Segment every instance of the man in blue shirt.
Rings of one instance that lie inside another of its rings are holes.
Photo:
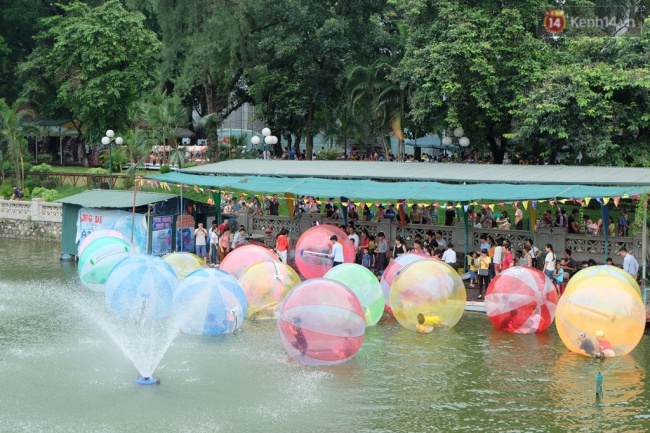
[[[396,216],[396,212],[394,206],[395,205],[391,203],[390,205],[389,203],[389,208],[385,211],[384,216],[384,218],[394,220]]]
[[[638,272],[638,268],[639,266],[637,261],[632,254],[630,254],[624,246],[619,249],[619,253],[623,258],[623,270],[632,276],[636,280]]]

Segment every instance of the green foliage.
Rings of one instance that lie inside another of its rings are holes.
[[[161,166],[160,169],[160,174],[164,174],[169,173],[172,171],[170,167],[168,166]]]
[[[44,154],[39,154],[38,157],[38,161],[42,164],[50,164],[52,161],[52,155],[46,153]]]
[[[20,108],[26,101],[22,99],[18,99],[12,105],[7,104],[4,99],[0,99],[0,161],[4,161],[5,155],[11,161],[16,181],[19,187],[24,186],[24,172],[29,169],[23,159],[27,154],[27,141],[26,136],[30,134],[35,134],[38,130],[37,126],[22,121],[28,116],[32,116],[35,114],[30,110]]]
[[[6,198],[4,199],[8,199],[12,196],[13,192],[12,186],[8,183],[3,183],[0,187],[0,196]]]
[[[64,10],[62,14],[41,19],[39,23],[41,30],[36,36],[36,48],[21,66],[27,92],[31,99],[44,102],[40,110],[49,115],[57,114],[77,117],[87,125],[90,138],[100,138],[109,125],[114,129],[120,129],[127,124],[126,107],[143,92],[152,88],[157,77],[156,58],[161,48],[155,33],[143,27],[145,18],[142,14],[126,11],[117,0],[110,0],[94,8],[80,2],[59,6]]]
[[[338,159],[341,155],[340,151],[336,149],[325,149],[327,150],[322,150],[318,152],[317,151],[316,159],[319,160],[334,160]]]
[[[52,166],[44,163],[43,164],[32,166],[31,171],[36,172],[42,173],[46,173],[53,172],[53,170]]]
[[[95,167],[87,170],[87,173],[90,174],[94,174],[103,175],[108,174],[108,170],[99,167]]]
[[[31,198],[42,198],[49,202],[53,201],[59,198],[58,191],[55,189],[49,189],[41,187],[36,187],[32,193]]]

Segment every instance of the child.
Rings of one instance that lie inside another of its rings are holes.
[[[370,254],[374,254],[374,250],[375,250],[377,246],[376,239],[374,235],[369,235],[369,241],[368,246],[369,252]]]
[[[469,287],[474,287],[476,283],[477,284],[478,284],[476,274],[476,269],[478,258],[478,254],[475,250],[471,255],[469,262],[469,266],[470,282]]]
[[[361,257],[361,264],[366,268],[374,272],[374,257],[373,255],[369,253],[369,248],[367,247],[363,247]]]
[[[563,264],[565,266],[567,265],[564,259],[559,262],[556,262],[556,266],[553,272],[553,282],[555,286],[558,293],[558,296],[561,295],[561,288],[564,282],[564,271],[562,268]]]

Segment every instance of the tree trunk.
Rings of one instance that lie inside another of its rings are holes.
[[[399,139],[401,140],[398,140],[398,161],[402,162],[405,161],[405,142],[403,139]]]
[[[495,164],[502,164],[507,146],[507,143],[504,138],[498,141],[494,136],[488,135],[487,140],[489,144],[492,155],[492,162]]]
[[[414,153],[413,153],[415,161],[419,161],[421,160],[422,152],[420,147],[416,146],[414,146]]]
[[[295,151],[296,159],[299,159],[300,151],[301,136],[297,134],[294,147]]]
[[[306,160],[311,160],[313,151],[313,138],[312,127],[314,111],[315,110],[313,98],[310,100],[309,107],[307,116],[306,135]]]

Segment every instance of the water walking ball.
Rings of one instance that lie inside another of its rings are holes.
[[[450,328],[457,324],[463,313],[466,301],[466,292],[464,284],[457,272],[450,266],[440,260],[418,260],[406,266],[398,272],[391,286],[390,297],[390,303],[394,316],[403,327],[419,332],[431,332],[435,327]]]
[[[383,273],[380,280],[380,285],[383,291],[386,310],[390,313],[392,313],[389,302],[390,288],[395,277],[402,268],[415,261],[430,258],[432,257],[422,253],[407,253],[399,256],[391,261],[386,268]]]
[[[268,248],[256,245],[245,245],[235,249],[228,253],[219,266],[220,270],[227,272],[237,279],[240,277],[244,270],[253,264],[263,261],[272,260],[279,261],[277,254]]]
[[[176,274],[170,265],[160,258],[152,255],[139,254],[125,258],[116,265],[111,272],[106,282],[105,295],[106,300],[113,314],[120,319],[140,322],[152,320],[163,320],[169,315],[175,291],[178,281]]]
[[[272,260],[265,261],[256,263],[246,268],[239,279],[239,281],[246,295],[248,305],[247,310],[247,316],[259,316],[264,314],[273,315],[288,292],[295,286],[301,282],[300,278],[294,269],[285,263]]]
[[[366,326],[374,326],[380,319],[384,310],[384,297],[379,283],[375,275],[368,269],[360,265],[352,263],[345,263],[333,268],[326,273],[324,278],[332,279],[343,284],[355,294],[361,303],[365,316]]]
[[[342,284],[333,280],[317,278],[305,281],[292,289],[287,295],[279,310],[278,327],[281,341],[290,359],[297,363],[305,365],[332,365],[346,362],[354,356],[362,345],[365,333],[365,318],[361,304],[355,294]]]
[[[203,259],[192,253],[186,252],[174,252],[164,256],[163,260],[169,264],[174,270],[179,280],[183,280],[188,274],[205,266],[205,262]]]
[[[86,247],[93,241],[100,238],[106,237],[110,237],[119,238],[123,240],[128,241],[128,239],[121,233],[119,231],[107,229],[100,229],[92,232],[82,239],[77,249],[77,256],[81,256]]]
[[[641,290],[638,284],[632,276],[620,268],[608,265],[599,265],[595,266],[591,266],[581,270],[571,277],[568,284],[574,284],[582,278],[590,276],[603,275],[609,275],[623,280],[627,282],[642,296]]]
[[[295,255],[295,261],[299,272],[306,278],[322,278],[332,267],[332,260],[329,256],[333,244],[330,239],[332,235],[336,235],[343,248],[344,263],[353,263],[355,259],[355,254],[354,245],[345,232],[337,227],[330,225],[319,225],[310,228],[301,235],[296,244]]]
[[[203,335],[225,334],[233,332],[240,328],[246,314],[247,305],[246,296],[239,282],[231,275],[218,269],[205,268],[194,271],[179,283],[177,291],[174,297],[173,310],[181,331],[186,334]]]
[[[512,267],[502,272],[492,279],[485,296],[485,305],[488,318],[496,329],[507,332],[526,334],[541,332],[547,329],[554,319],[558,298],[556,289],[550,279],[542,272],[536,269],[527,267]]]
[[[103,291],[109,275],[118,262],[132,254],[132,245],[127,241],[121,238],[109,236],[110,237],[100,237],[90,242],[85,248],[78,261],[78,273],[81,280],[84,285],[91,290],[99,292]]]
[[[635,348],[643,335],[646,322],[645,310],[642,299],[633,286],[623,279],[616,276],[605,274],[586,277],[570,282],[559,301],[556,314],[556,327],[563,342],[569,350],[588,356],[601,356],[608,357],[625,355]]]

